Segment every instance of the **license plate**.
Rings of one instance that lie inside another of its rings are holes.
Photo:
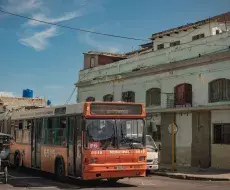
[[[116,169],[119,170],[123,170],[124,168],[124,166],[116,166]]]

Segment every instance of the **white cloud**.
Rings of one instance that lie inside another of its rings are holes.
[[[101,6],[99,2],[94,2],[91,0],[73,0],[72,3],[74,7],[78,7],[74,11],[65,13],[57,17],[47,16],[51,14],[52,10],[56,6],[53,6],[51,10],[51,4],[50,4],[43,0],[0,0],[0,7],[6,11],[18,14],[26,14],[31,17],[35,19],[44,21],[52,23],[57,23],[70,20],[90,13],[96,10],[99,11],[98,6]],[[20,35],[18,41],[23,45],[34,48],[37,52],[46,49],[49,44],[49,38],[57,36],[57,28],[53,27],[46,29],[42,31],[36,31],[35,33],[34,26],[40,26],[44,27],[45,23],[37,22],[32,20],[28,20],[25,24],[23,24],[21,29],[23,29],[23,35]],[[91,41],[88,38],[89,43],[93,44],[97,47],[102,48],[99,43]],[[117,47],[109,47],[110,51],[118,51]],[[29,31],[32,27],[34,31]],[[53,5],[57,4],[55,1]],[[97,0],[102,1],[104,0]],[[64,3],[60,0],[61,2]],[[4,17],[0,18],[1,19]]]
[[[27,36],[20,39],[19,40],[20,43],[26,46],[32,47],[33,48],[37,51],[40,51],[46,49],[49,44],[48,41],[48,39],[52,37],[57,36],[57,29],[56,27],[52,27],[48,29],[43,31],[32,34],[32,36],[28,35]],[[63,21],[66,21],[82,15],[80,11],[78,12],[71,12],[67,13],[60,17],[53,18],[49,18],[45,15],[41,13],[37,14],[32,17],[35,19],[40,20],[48,22],[55,23]],[[45,23],[38,22],[31,20],[30,20],[24,25],[27,25],[27,32],[29,31],[28,26],[39,26],[44,24]]]
[[[79,12],[71,12],[67,13],[62,16],[54,18],[49,18],[45,15],[41,13],[33,15],[32,18],[38,20],[46,21],[47,22],[54,23],[70,20],[74,18],[79,17],[83,15],[81,11],[77,11]],[[26,24],[26,25],[35,26],[42,25],[46,23],[38,22],[33,20],[29,20]]]
[[[2,8],[6,11],[7,11],[20,14],[25,13],[29,13],[34,10],[36,10],[40,8],[42,4],[42,1],[40,0],[19,0],[21,1],[17,0],[4,0],[6,1],[2,1],[6,3],[2,3],[1,8]]]
[[[32,35],[33,36],[28,37],[24,37],[20,39],[19,38],[19,42],[23,45],[28,46],[33,48],[37,51],[39,51],[43,50],[47,48],[49,44],[48,39],[58,35],[57,30],[58,29],[54,26],[40,32],[37,32]]]

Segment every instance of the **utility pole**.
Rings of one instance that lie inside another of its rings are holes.
[[[172,140],[171,138],[172,142],[172,171],[176,170],[175,169],[175,162],[174,157],[175,153],[175,149],[174,144],[175,146],[174,141],[175,141],[174,130],[174,121],[172,121],[171,130]]]

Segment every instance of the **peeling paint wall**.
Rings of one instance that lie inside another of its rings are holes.
[[[178,127],[178,131],[176,134],[176,162],[178,165],[189,166],[191,165],[191,153],[192,135],[192,115],[191,113],[185,114],[176,114],[176,123]]]
[[[212,161],[211,165],[213,168],[224,169],[230,169],[230,145],[224,145],[212,144],[212,149],[211,160],[212,158],[211,163]]]
[[[172,156],[172,144],[171,137],[172,137],[168,130],[168,127],[172,122],[175,118],[174,113],[162,113],[161,116],[161,130],[162,128],[161,135],[162,148],[161,153],[161,163],[166,164],[171,164]]]
[[[229,32],[221,34],[212,36],[194,41],[189,44],[185,44],[173,47],[171,47],[152,52],[135,57],[129,59],[123,60],[102,66],[91,69],[81,70],[79,73],[79,80],[90,80],[96,77],[108,75],[113,75],[118,74],[123,72],[127,72],[131,71],[139,66],[146,67],[155,66],[168,63],[190,59],[196,57],[200,54],[202,55],[211,53],[223,50],[223,49],[228,47],[230,39]],[[223,46],[226,45],[226,47]]]
[[[192,144],[191,163],[193,167],[196,167],[207,168],[211,166],[211,141],[210,137],[211,137],[210,131],[211,117],[211,112],[209,111],[205,111],[201,112],[193,112],[192,115]]]
[[[215,168],[226,169],[230,169],[230,145],[226,144],[213,144],[213,124],[223,123],[228,124],[230,123],[230,110],[222,110],[216,111],[218,110],[210,112],[212,116],[211,133],[212,144],[211,147],[211,166]]]
[[[168,42],[172,42],[180,40],[181,45],[182,44],[187,43],[192,41],[192,36],[193,36],[204,33],[206,37],[207,36],[215,35],[216,34],[216,30],[218,30],[221,32],[226,31],[226,29],[225,25],[220,25],[219,23],[215,22],[210,24],[208,24],[202,25],[204,26],[199,26],[199,29],[195,29],[182,32],[181,32],[177,34],[173,34],[169,36],[165,36],[161,39],[156,39],[154,43],[154,50],[158,49],[157,48],[157,45],[161,44],[164,42],[166,42],[167,43],[164,43],[164,47],[170,47],[170,43],[168,43]],[[228,26],[228,29],[230,29],[230,26]]]
[[[162,93],[161,96],[161,107],[164,108],[166,107],[166,99],[167,97],[165,93],[174,93],[174,86],[183,83],[187,83],[192,84],[193,98],[193,106],[206,105],[210,105],[221,104],[221,102],[217,103],[208,103],[208,83],[213,80],[219,78],[230,78],[229,71],[230,73],[230,60],[228,61],[220,62],[215,64],[184,69],[176,71],[173,74],[165,73],[155,75],[139,77],[118,82],[102,83],[86,87],[80,87],[78,90],[79,102],[84,101],[88,96],[93,95],[98,100],[102,100],[102,98],[105,94],[114,92],[114,101],[120,101],[122,92],[128,91],[130,90],[135,92],[135,98],[136,102],[146,103],[146,91],[150,88],[161,88]],[[206,72],[212,70],[216,72]],[[199,72],[204,73],[199,76]],[[189,74],[191,73],[197,73],[195,74]]]

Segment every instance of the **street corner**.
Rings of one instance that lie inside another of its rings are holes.
[[[4,184],[0,183],[0,190],[11,190],[15,189],[12,185],[8,184]]]
[[[207,175],[209,176],[201,175],[194,175],[190,174],[178,173],[176,171],[174,172],[161,171],[157,171],[151,174],[154,175],[166,177],[177,179],[190,180],[194,180],[211,181],[230,181],[230,178],[226,177],[213,176]]]

